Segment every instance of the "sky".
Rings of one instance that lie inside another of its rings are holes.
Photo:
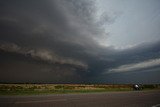
[[[3,83],[82,83],[89,84],[93,83],[102,84],[120,84],[139,83],[143,84],[160,83],[160,26],[160,0],[89,0],[1,0],[0,3],[0,82]]]

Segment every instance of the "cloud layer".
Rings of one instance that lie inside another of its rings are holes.
[[[160,59],[159,58],[157,59],[153,59],[142,62],[131,64],[122,65],[116,68],[111,69],[106,73],[117,73],[124,72],[133,71],[138,70],[136,71],[143,69],[149,68],[157,66],[160,66]]]
[[[92,0],[53,0],[55,1],[47,0],[13,0],[2,0],[0,3],[0,63],[0,78],[2,78],[1,82],[34,82],[57,83],[84,83],[113,82],[112,78],[116,76],[114,75],[110,76],[109,72],[114,72],[115,74],[121,72],[122,75],[119,75],[118,80],[123,79],[123,75],[125,72],[134,70],[135,72],[139,72],[139,69],[145,69],[159,66],[160,50],[160,44],[159,40],[150,42],[144,42],[140,44],[133,46],[126,46],[127,48],[120,49],[113,46],[105,46],[103,45],[110,35],[110,32],[107,32],[107,26],[114,23],[118,16],[111,17],[107,12],[99,12],[97,8],[96,1]],[[143,78],[138,80],[143,82]],[[131,83],[135,80],[132,78]],[[132,73],[128,76],[132,77]],[[153,73],[156,74],[158,70]]]
[[[47,61],[47,62],[55,64],[56,63],[63,64],[67,64],[77,66],[79,66],[83,68],[87,69],[87,65],[82,63],[82,62],[77,61],[72,59],[63,58],[57,55],[53,52],[48,51],[44,49],[36,49],[38,50],[33,49],[23,48],[15,44],[9,44],[5,43],[7,44],[0,44],[0,50],[7,52],[15,53],[24,55],[25,56],[29,56],[33,58],[38,60]]]

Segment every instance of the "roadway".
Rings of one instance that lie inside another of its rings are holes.
[[[160,90],[158,91],[159,90],[155,91],[138,91],[120,92],[115,92],[97,93],[79,94],[66,94],[48,95],[40,95],[22,96],[0,96],[0,107],[160,107]]]

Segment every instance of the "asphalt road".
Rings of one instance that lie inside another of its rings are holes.
[[[111,92],[101,93],[83,94],[69,94],[51,95],[43,95],[25,96],[0,96],[0,107],[160,107],[160,91],[133,91],[129,92]]]

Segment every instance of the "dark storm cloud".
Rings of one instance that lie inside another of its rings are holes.
[[[60,0],[62,1],[52,1],[48,0],[44,1],[43,0],[27,1],[18,0],[14,1],[7,0],[1,1],[1,5],[0,14],[1,12],[0,21],[0,26],[1,30],[0,32],[1,38],[0,43],[1,41],[0,48],[1,52],[7,52],[11,54],[15,54],[22,55],[26,58],[30,57],[34,60],[43,61],[47,63],[52,63],[53,65],[58,64],[57,66],[61,66],[59,69],[59,74],[69,73],[64,70],[68,67],[76,70],[70,70],[70,72],[74,73],[78,72],[77,77],[84,75],[78,71],[84,72],[88,72],[89,61],[94,61],[93,56],[98,53],[102,49],[99,49],[100,47],[96,41],[100,37],[99,35],[105,34],[102,28],[96,25],[95,21],[94,16],[96,9],[93,1],[88,1],[84,0],[76,1],[72,0],[66,1]],[[38,75],[39,71],[40,73],[40,68],[35,67]],[[56,67],[51,67],[51,71],[54,72],[57,70],[52,70]],[[7,70],[3,67],[3,73]],[[18,64],[15,64],[15,67],[18,67]],[[54,79],[57,76],[52,75]],[[66,78],[64,75],[60,78]],[[11,71],[12,73],[17,71]],[[10,60],[15,60],[14,58]],[[22,67],[25,69],[25,66]],[[5,66],[7,67],[7,63]],[[92,53],[92,55],[89,54]],[[5,58],[2,59],[5,60]]]
[[[108,63],[111,65],[105,68],[107,69],[103,70],[102,75],[99,76],[99,82],[119,83],[159,83],[160,79],[158,77],[160,74],[159,75],[160,63],[159,59],[160,57],[160,50],[159,45],[160,47],[160,42],[159,40],[155,42],[148,42],[140,44],[134,47],[122,50],[117,50],[114,54],[109,57],[114,60],[111,62],[113,63]]]
[[[139,67],[145,68],[144,66],[148,67],[154,65],[152,66],[156,65],[160,65],[159,60],[160,56],[159,52],[160,52],[159,44],[160,46],[160,41],[155,41],[157,42],[148,42],[140,44],[134,47],[122,50],[117,50],[113,56],[112,54],[113,60],[114,58],[118,61],[116,61],[117,65],[116,64],[117,68],[119,65],[124,65],[127,67],[134,67],[134,66],[138,68]],[[124,66],[122,67],[125,68]]]
[[[21,48],[23,47],[18,46],[15,44],[10,44],[4,43],[6,44],[0,44],[0,50],[7,52],[15,53],[20,54],[26,56],[30,56],[35,59],[39,59],[40,60],[49,62],[54,64],[55,63],[64,64],[68,64],[78,66],[85,68],[87,68],[87,65],[86,65],[81,62],[74,60],[61,57],[60,57],[54,53],[44,49],[39,50],[35,50],[26,48]]]
[[[97,49],[99,50],[99,46],[95,40],[105,33],[102,28],[96,26],[94,19],[94,14],[96,10],[95,9],[93,1],[87,1],[83,0],[79,1],[70,0],[71,1],[19,1],[9,2],[5,1],[1,4],[2,6],[1,13],[2,11],[1,20],[1,41],[12,43],[25,47],[40,48],[45,48],[56,51],[54,53],[66,55],[66,57],[73,57],[72,53],[75,54],[80,54],[86,51],[91,53]]]
[[[59,83],[72,82],[95,82],[101,80],[98,78],[108,75],[103,73],[110,72],[110,69],[115,69],[121,66],[134,63],[139,63],[147,60],[156,59],[160,58],[159,53],[160,49],[159,47],[159,42],[153,43],[148,43],[137,46],[129,49],[121,50],[114,49],[114,47],[107,47],[100,45],[98,41],[102,40],[103,38],[108,36],[108,32],[105,31],[104,25],[110,24],[114,22],[115,18],[110,17],[106,13],[102,14],[101,18],[96,19],[96,3],[92,0],[33,0],[2,0],[0,4],[0,56],[2,60],[0,60],[0,71],[3,82],[5,81],[37,82],[55,82]],[[16,74],[12,80],[12,74]]]

